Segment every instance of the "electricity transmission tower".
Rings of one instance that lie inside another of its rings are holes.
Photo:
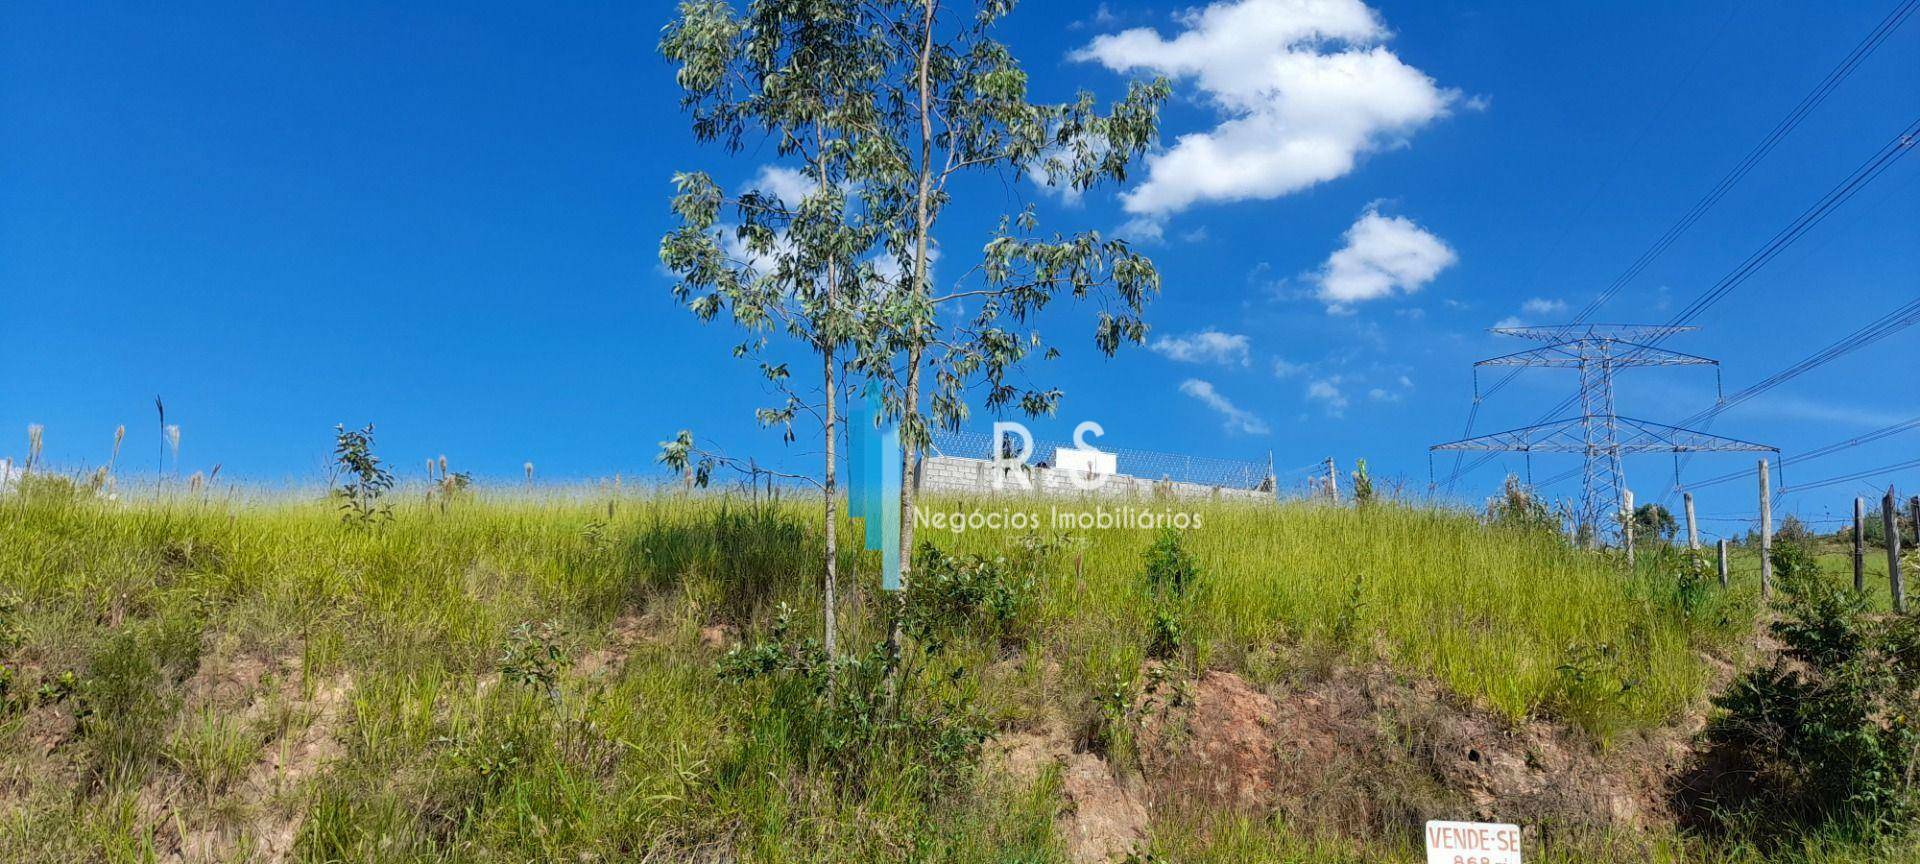
[[[1655,366],[1715,366],[1717,376],[1718,361],[1656,347],[1652,344],[1693,326],[1574,324],[1545,326],[1496,328],[1491,332],[1545,343],[1539,347],[1476,362],[1474,387],[1478,398],[1478,374],[1480,367],[1523,367],[1572,368],[1578,371],[1580,414],[1511,430],[1434,445],[1429,451],[1495,451],[1531,453],[1576,453],[1584,455],[1582,495],[1573,520],[1595,542],[1616,528],[1616,520],[1604,518],[1605,511],[1624,513],[1626,482],[1623,455],[1654,453],[1727,452],[1776,452],[1778,448],[1714,435],[1705,432],[1621,416],[1615,412],[1613,375],[1619,369]]]

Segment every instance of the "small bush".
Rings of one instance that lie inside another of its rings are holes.
[[[1168,527],[1160,533],[1145,554],[1145,578],[1149,592],[1159,596],[1184,597],[1199,580],[1201,571],[1198,561],[1182,546],[1179,531]]]
[[[1578,725],[1604,739],[1615,733],[1626,703],[1639,683],[1632,670],[1644,666],[1635,662],[1630,650],[1609,642],[1580,642],[1568,646],[1556,671],[1558,686],[1548,704],[1551,712]]]
[[[720,678],[749,690],[749,733],[741,760],[752,761],[754,752],[771,749],[799,770],[830,776],[843,791],[858,795],[874,781],[907,784],[930,801],[947,790],[975,760],[990,731],[971,704],[974,690],[963,668],[941,662],[942,641],[934,640],[907,652],[886,641],[845,657],[829,657],[817,640],[794,635],[791,609],[782,603],[766,639],[751,646],[738,646],[718,661]]]
[[[1186,641],[1186,627],[1181,614],[1174,610],[1166,608],[1154,609],[1146,654],[1149,659],[1165,661],[1173,659],[1178,653]]]
[[[567,659],[558,641],[558,625],[553,622],[522,622],[513,629],[504,642],[500,663],[500,670],[503,681],[557,698],[559,674]]]
[[[1035,579],[1032,570],[1012,567],[1004,558],[988,559],[977,555],[959,556],[947,554],[931,544],[922,544],[916,555],[916,573],[903,594],[902,626],[905,633],[925,643],[939,643],[958,634],[968,633],[1015,643],[1024,635],[1024,626],[1035,597]]]
[[[378,520],[392,519],[391,507],[381,503],[380,499],[395,483],[393,475],[373,453],[373,425],[369,424],[362,429],[352,430],[336,424],[335,471],[349,479],[332,493],[338,499],[342,520],[350,524],[369,525]]]
[[[140,779],[161,748],[167,720],[173,715],[176,698],[168,685],[198,664],[199,631],[176,621],[153,621],[123,628],[93,653],[78,684],[78,733],[89,744],[91,773],[96,782],[108,786]]]
[[[1181,543],[1180,532],[1169,527],[1160,533],[1144,554],[1143,586],[1150,611],[1147,657],[1165,662],[1174,659],[1187,642],[1194,601],[1202,576],[1202,570],[1198,561]]]
[[[1538,494],[1516,476],[1510,474],[1505,480],[1501,494],[1488,500],[1485,510],[1485,521],[1491,526],[1518,530],[1559,532],[1561,522],[1552,510]]]
[[[1771,630],[1785,645],[1776,661],[1743,676],[1714,702],[1721,711],[1705,732],[1707,764],[1717,766],[1695,804],[1715,827],[1778,841],[1811,829],[1869,836],[1907,831],[1919,810],[1914,777],[1920,769],[1920,707],[1912,682],[1920,671],[1920,630],[1910,618],[1879,619],[1866,614],[1866,598],[1823,577],[1808,551],[1790,541],[1775,547],[1773,559],[1781,592]]]

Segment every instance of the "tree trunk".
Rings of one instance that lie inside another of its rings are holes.
[[[823,594],[824,620],[824,649],[829,659],[837,657],[837,562],[838,540],[837,509],[837,472],[838,382],[836,374],[836,341],[837,259],[828,257],[824,269],[825,309],[815,327],[818,346],[823,359],[823,390],[825,404],[823,420],[824,458],[823,499],[825,562]],[[816,126],[815,133],[818,158],[817,181],[821,190],[827,190],[834,177],[828,170],[824,133]]]
[[[837,382],[835,372],[835,351],[830,341],[823,350],[823,375],[826,398],[824,417],[824,533],[825,547],[824,610],[824,647],[829,658],[836,656],[837,642],[837,476],[836,454],[837,434]]]
[[[937,0],[924,0],[922,43],[916,70],[918,87],[918,112],[920,124],[920,141],[918,189],[916,194],[915,253],[912,265],[912,290],[923,298],[929,294],[928,252],[933,189],[932,148],[932,98],[929,76]],[[919,322],[915,322],[908,349],[908,369],[902,423],[906,438],[903,442],[901,484],[900,576],[902,588],[910,577],[914,537],[914,519],[916,492],[914,484],[919,455],[919,431],[925,424],[914,423],[919,411],[918,393],[925,335]]]

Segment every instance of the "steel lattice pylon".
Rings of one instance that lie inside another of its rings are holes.
[[[1615,410],[1613,376],[1618,369],[1653,366],[1711,366],[1719,368],[1715,360],[1656,347],[1651,343],[1693,328],[1661,325],[1572,325],[1496,328],[1490,332],[1547,343],[1539,347],[1475,363],[1475,394],[1478,401],[1478,370],[1482,367],[1554,367],[1578,370],[1580,415],[1432,446],[1431,451],[1483,451],[1577,453],[1584,455],[1583,484],[1578,511],[1573,515],[1577,526],[1587,527],[1594,542],[1616,530],[1617,520],[1602,517],[1605,511],[1624,513],[1626,482],[1623,455],[1665,452],[1778,452],[1773,447],[1618,415]]]

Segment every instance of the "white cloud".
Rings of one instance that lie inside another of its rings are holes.
[[[1523,302],[1521,308],[1522,314],[1540,316],[1557,315],[1566,311],[1567,305],[1564,301],[1556,299],[1536,298],[1531,298]]]
[[[772,165],[764,165],[747,185],[749,189],[776,196],[790,208],[797,208],[805,197],[819,187],[811,177],[798,170]]]
[[[777,233],[773,240],[771,249],[763,251],[752,250],[738,235],[738,226],[726,223],[715,225],[722,253],[728,258],[749,268],[759,275],[770,274],[778,265],[779,258],[793,255],[794,245],[784,232]]]
[[[777,197],[789,208],[798,207],[804,197],[819,187],[811,178],[799,170],[769,164],[760,167],[754,177],[745,183],[742,191],[756,191]],[[745,265],[760,274],[769,273],[776,266],[778,258],[790,256],[795,248],[783,230],[777,233],[770,251],[760,252],[751,251],[738,235],[738,225],[722,223],[716,226],[722,253],[729,258]]]
[[[1352,304],[1388,296],[1396,290],[1414,293],[1458,260],[1455,252],[1443,241],[1403,216],[1383,216],[1370,207],[1344,234],[1345,245],[1333,253],[1313,278],[1320,284],[1317,295],[1333,313],[1349,312]]]
[[[1250,347],[1248,336],[1209,329],[1183,336],[1162,336],[1150,343],[1151,350],[1177,362],[1202,363],[1216,363],[1222,365],[1248,365],[1250,361]]]
[[[1368,393],[1369,400],[1378,401],[1398,401],[1399,396],[1390,392],[1383,388],[1376,387],[1370,389]]]
[[[1290,362],[1282,358],[1275,358],[1272,363],[1272,374],[1277,378],[1285,379],[1295,377],[1304,373],[1310,368],[1307,364]]]
[[[883,253],[872,259],[875,267],[876,274],[890,282],[899,282],[906,273],[906,268],[902,262],[890,253]],[[941,256],[941,252],[937,244],[929,244],[927,258],[929,283],[937,283],[936,266]]]
[[[1118,238],[1145,244],[1158,244],[1165,241],[1165,221],[1159,218],[1142,216],[1130,219],[1115,229],[1114,233]]]
[[[1342,417],[1350,402],[1339,386],[1341,380],[1338,375],[1330,378],[1314,380],[1307,386],[1305,395],[1308,400],[1321,402],[1330,417]]]
[[[1563,300],[1542,298],[1530,298],[1522,302],[1519,314],[1505,316],[1493,325],[1494,329],[1514,328],[1533,326],[1543,319],[1550,319],[1562,316],[1567,310],[1568,304]]]
[[[1170,214],[1200,202],[1275,198],[1348,174],[1364,154],[1404,143],[1408,135],[1448,113],[1461,94],[1441,87],[1381,45],[1390,35],[1377,14],[1360,0],[1242,0],[1216,3],[1178,15],[1182,31],[1169,40],[1150,28],[1136,28],[1099,37],[1069,56],[1075,60],[1096,62],[1116,72],[1146,70],[1194,82],[1225,119],[1211,130],[1180,135],[1170,148],[1147,157],[1147,180],[1123,196],[1126,210],[1138,214]]]
[[[1188,379],[1179,386],[1180,392],[1199,401],[1212,410],[1222,415],[1227,431],[1258,435],[1268,434],[1270,430],[1265,422],[1251,413],[1237,407],[1225,397],[1217,392],[1211,383],[1198,379]]]

